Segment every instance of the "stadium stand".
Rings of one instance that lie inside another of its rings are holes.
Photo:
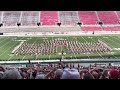
[[[119,20],[120,17],[120,11],[116,11],[116,13],[118,17]]]
[[[39,19],[39,11],[23,11],[22,13],[21,22],[23,26],[36,26]]]
[[[78,12],[76,11],[59,11],[59,23],[60,21],[62,25],[74,25],[78,22],[79,22]]]
[[[104,25],[102,26],[105,31],[119,31],[120,29],[120,25],[113,25],[115,26],[109,25]]]
[[[44,65],[40,63],[39,63],[35,65],[30,63],[25,66],[27,67],[15,67],[17,68],[13,67],[14,68],[0,66],[0,79],[118,79],[120,78],[120,74],[119,70],[120,72],[119,66],[114,66],[110,63],[106,64],[97,64],[95,63],[87,65],[89,66],[84,66],[84,64],[82,65],[83,64],[66,63],[66,64],[60,61],[61,62],[55,63],[57,64],[48,63]]]
[[[98,31],[101,31],[102,29],[103,28],[99,25],[82,25],[81,28],[81,30],[86,31],[96,31],[94,30]]]
[[[2,13],[1,11],[0,14],[0,22],[1,24]]]
[[[113,11],[98,11],[98,15],[100,20],[101,21],[105,24],[118,24],[118,20],[119,21],[115,12]]]
[[[42,25],[57,25],[58,19],[58,11],[41,11],[40,16],[40,21]]]
[[[78,14],[80,18],[80,22],[81,22],[86,25],[86,24],[90,24],[89,25],[91,24],[93,25],[97,24],[98,20],[97,16],[95,11],[78,11]]]
[[[2,24],[3,22],[4,26],[16,26],[18,21],[19,21],[20,16],[20,12],[18,11],[7,11],[3,12],[3,19]]]
[[[118,22],[120,25],[120,11],[115,11],[116,14],[118,18]]]

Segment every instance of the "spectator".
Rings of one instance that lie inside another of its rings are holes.
[[[5,73],[3,75],[2,79],[21,79],[22,78],[18,70],[9,70],[5,71]]]
[[[0,79],[119,79],[120,77],[120,70],[119,66],[113,67],[115,66],[107,67],[108,66],[101,67],[99,68],[98,66],[94,67],[90,65],[91,66],[85,67],[86,66],[81,66],[77,67],[77,70],[75,66],[71,65],[68,66],[68,62],[66,65],[62,62],[59,62],[58,65],[53,66],[51,62],[50,66],[46,66],[42,67],[41,66],[37,67],[32,67],[28,68],[30,67],[22,68],[11,68],[7,67],[5,71],[4,67],[0,67]]]
[[[0,67],[0,71],[5,72],[5,68],[1,66]]]
[[[80,77],[80,75],[77,69],[72,69],[66,68],[68,69],[64,69],[62,76],[62,79],[79,79]]]
[[[61,69],[57,69],[55,73],[55,79],[61,79],[63,72],[63,70]]]
[[[83,77],[83,79],[94,79],[94,78],[90,73],[86,73]]]
[[[2,79],[4,72],[0,72],[0,79]]]
[[[96,71],[92,71],[92,73],[91,73],[95,79],[98,79],[98,73]]]
[[[110,79],[109,70],[110,69],[104,69],[104,72],[103,70],[102,74],[99,79]]]
[[[111,69],[109,73],[112,80],[113,79],[119,79],[119,71],[115,69]]]
[[[44,74],[40,74],[36,76],[35,79],[45,79],[45,75]]]

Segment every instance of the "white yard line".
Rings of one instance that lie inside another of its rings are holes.
[[[0,38],[1,42],[0,40],[0,43],[8,39],[10,37],[5,38],[7,39]],[[4,40],[1,40],[2,39]]]
[[[12,54],[13,53],[25,42],[23,40],[21,43],[12,50]]]
[[[107,44],[113,48],[116,48],[114,47],[110,44],[105,41]],[[107,39],[110,41],[114,42],[115,44],[116,42],[110,39],[106,38]],[[120,51],[119,50],[119,52],[120,52]],[[117,58],[117,57],[116,56],[116,58]]]
[[[7,38],[0,41],[0,43],[1,43],[6,40],[10,38],[8,36]]]
[[[108,38],[105,39],[109,39],[107,40],[111,41],[119,45],[120,45],[120,44]],[[114,48],[116,47],[111,46]],[[110,37],[110,36],[109,35],[109,37]]]
[[[16,44],[17,43],[14,44],[10,47],[7,49],[1,54],[0,55],[1,56],[9,49]]]
[[[14,55],[14,54],[8,59],[9,61]],[[23,36],[22,39],[24,38]],[[14,43],[14,45],[15,45],[15,44]]]
[[[22,59],[23,61],[25,57],[25,54]]]
[[[114,38],[118,40],[119,42],[120,40],[120,39],[117,39],[120,37],[116,38],[115,37],[117,36],[113,37],[115,36],[111,37]],[[120,43],[118,43],[119,44],[120,46]]]
[[[113,54],[111,53],[112,56],[116,58],[118,58]],[[111,47],[111,46],[114,47],[108,43],[107,44]],[[97,38],[100,40],[100,38],[98,36]],[[106,43],[106,42],[105,41],[105,43]]]
[[[2,45],[0,48],[4,47],[6,45],[12,41],[11,39],[10,41]]]
[[[87,42],[88,41],[84,40],[86,39],[81,36],[83,40]],[[89,55],[86,53],[87,57],[90,59]]]
[[[111,41],[116,43],[116,44],[120,45],[120,43],[114,41],[110,39]],[[110,35],[109,37],[111,37]],[[112,38],[113,38],[113,37],[112,36]]]

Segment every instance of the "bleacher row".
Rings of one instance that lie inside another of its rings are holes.
[[[60,21],[61,25],[77,25],[78,22],[82,23],[81,28],[83,30],[101,30],[120,30],[120,11],[0,11],[0,23],[2,23],[4,27],[5,26],[15,26],[18,24],[16,23],[21,23],[22,26],[37,26],[37,23],[39,23],[44,26],[45,25],[57,25],[58,21],[59,23]],[[101,25],[98,23],[100,22],[104,23]]]

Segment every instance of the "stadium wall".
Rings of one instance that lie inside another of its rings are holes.
[[[115,63],[120,62],[120,59],[69,59],[71,60],[63,59],[65,60],[60,60],[64,63]],[[30,62],[27,60],[20,60],[18,61],[0,61],[0,64],[26,64]],[[30,60],[31,63],[35,64],[39,62],[40,63],[48,63],[46,64],[51,63],[57,63],[61,61],[59,60]]]

